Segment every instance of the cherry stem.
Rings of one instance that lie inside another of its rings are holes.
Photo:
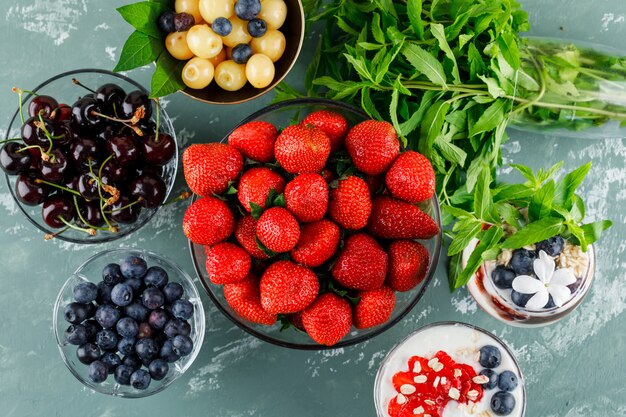
[[[159,131],[160,125],[160,107],[159,98],[157,97],[153,99],[155,101],[156,105],[156,132],[155,143],[158,143],[160,139],[160,135]]]
[[[69,226],[66,226],[66,227],[59,231],[55,233],[51,233],[47,234],[44,235],[44,240],[50,240],[63,233],[69,229]]]
[[[66,225],[66,226],[75,230],[81,231],[86,233],[90,235],[91,236],[95,236],[97,235],[97,231],[93,228],[82,228],[69,222],[59,215],[57,218]]]
[[[81,213],[78,205],[78,201],[76,197],[77,196],[73,196],[74,203],[76,210],[76,212],[79,218],[83,223],[84,224],[88,226],[92,229],[103,230],[107,230],[106,228],[93,226],[88,222],[85,220]]]
[[[28,149],[34,149],[36,148],[40,150],[42,160],[46,161],[46,162],[50,160],[50,156],[49,155],[41,146],[37,145],[31,145],[20,149],[16,152],[21,152]]]
[[[181,201],[185,200],[193,195],[190,191],[186,190],[181,192],[178,196],[162,204],[162,206],[164,206]]]
[[[96,93],[95,91],[90,88],[86,86],[80,82],[75,78],[72,78],[72,81],[74,84],[79,86],[94,94]]]
[[[143,198],[141,197],[140,196],[137,200],[122,207],[109,211],[107,212],[109,213],[113,213],[126,209],[143,201]]]
[[[47,129],[43,120],[41,113],[38,114],[39,122],[40,123],[34,122],[35,126],[42,130],[44,133],[49,142],[49,144],[48,151],[45,153],[50,153],[52,149],[53,145],[52,136],[48,130]]]
[[[82,195],[78,192],[67,187],[51,182],[41,179],[38,178],[34,180],[35,183],[40,184],[45,184],[62,190],[78,196]]]
[[[20,141],[23,139],[21,138],[13,138],[9,139],[1,140],[0,143],[5,143],[15,141]]]
[[[19,112],[22,124],[26,123],[24,117],[23,112],[23,95],[24,91],[16,87],[13,87],[12,90],[13,92],[18,94],[19,106]]]
[[[135,125],[139,122],[134,115],[131,119],[121,119],[103,114],[99,112],[95,111],[91,111],[90,114],[109,120],[120,123],[127,127],[131,129],[139,136],[143,136],[143,132]]]

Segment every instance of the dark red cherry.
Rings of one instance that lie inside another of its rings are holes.
[[[104,113],[111,116],[116,117],[121,114],[122,104],[126,96],[125,91],[116,84],[108,83],[103,85],[96,90],[95,97],[101,104],[101,107]]]
[[[77,175],[72,175],[70,178],[65,181],[64,185],[71,190],[79,192],[78,191],[78,184],[79,176]]]
[[[25,146],[17,142],[6,142],[0,150],[0,166],[4,171],[6,173],[10,175],[15,175],[26,171],[31,165],[31,155],[27,150],[21,151]]]
[[[59,104],[59,106],[53,111],[52,120],[57,123],[59,123],[67,121],[71,121],[72,112],[72,108],[69,105],[65,104]]]
[[[82,173],[78,178],[77,186],[78,188],[77,190],[85,200],[94,200],[99,198],[99,187],[97,182],[90,173]]]
[[[156,131],[156,124],[152,120],[144,119],[136,126],[140,129],[141,133],[142,131],[142,136],[140,137],[144,138],[150,135],[153,135]]]
[[[142,201],[141,204],[148,208],[152,208],[157,207],[163,203],[165,198],[166,188],[165,183],[161,177],[153,174],[146,173],[139,176],[131,183],[130,190],[132,196],[136,198],[141,197]]]
[[[63,218],[68,223],[74,219],[75,211],[73,201],[70,197],[58,194],[47,198],[43,203],[42,208],[42,216],[45,223],[52,228],[61,228],[67,225],[59,219]]]
[[[172,159],[176,151],[176,143],[170,134],[160,133],[157,140],[157,135],[151,135],[141,140],[144,158],[148,164],[161,166],[164,165]]]
[[[83,137],[74,140],[71,144],[69,150],[69,154],[70,160],[74,163],[77,168],[82,167],[91,160],[96,162],[99,158],[100,149],[96,140],[95,139]]]
[[[21,174],[17,179],[15,185],[15,193],[18,200],[24,204],[29,205],[39,205],[48,197],[50,190],[48,185],[35,183],[38,178],[39,180],[39,175],[34,171],[29,171]]]
[[[70,122],[66,121],[61,123],[54,126],[53,133],[54,133],[53,142],[55,147],[62,147],[67,145],[73,141],[76,136]]]
[[[80,213],[82,217],[88,224],[84,224],[81,219],[77,216],[76,222],[79,227],[87,228],[94,227],[99,227],[104,224],[104,220],[100,209],[100,205],[99,201],[93,201],[89,202],[84,202],[80,203],[79,208]]]
[[[21,135],[22,139],[27,145],[32,146],[37,145],[46,148],[50,146],[50,142],[44,130],[37,126],[40,122],[39,117],[31,117],[24,122],[21,129]],[[52,122],[49,120],[44,118],[43,120],[44,126],[50,135],[54,135],[54,130]]]
[[[135,164],[141,155],[138,140],[131,136],[114,136],[106,143],[106,147],[109,152],[114,155],[117,164],[124,166],[130,166]]]
[[[134,116],[139,107],[144,106],[144,117],[141,119],[150,119],[152,113],[152,109],[151,102],[148,95],[139,90],[135,90],[127,94],[122,103],[122,113],[123,117],[130,119]]]
[[[48,181],[57,183],[61,183],[69,172],[70,168],[67,158],[63,152],[58,149],[53,149],[48,155],[48,161],[41,159],[39,163],[39,169],[43,178]]]
[[[126,180],[128,175],[128,171],[126,167],[120,165],[114,160],[110,160],[104,166],[102,171],[102,175],[108,178],[113,182],[121,182]]]
[[[94,113],[102,113],[102,109],[100,108],[100,104],[94,97],[88,96],[84,96],[72,105],[72,123],[82,131],[91,131],[98,130],[102,127],[104,127],[104,118]]]
[[[111,218],[118,223],[127,224],[133,223],[137,220],[141,210],[141,204],[134,204],[128,208],[127,206],[135,201],[124,195],[121,195],[117,202],[110,206],[111,210]]]
[[[42,117],[46,118],[50,118],[53,112],[59,105],[57,101],[53,97],[45,95],[40,95],[35,97],[29,102],[28,109],[28,113],[30,117],[37,117],[41,114]]]

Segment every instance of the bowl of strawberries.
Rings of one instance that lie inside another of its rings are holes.
[[[412,310],[422,297],[435,271],[441,247],[441,219],[435,191],[435,175],[429,160],[415,151],[403,150],[393,126],[387,122],[372,120],[359,109],[339,102],[309,98],[280,102],[247,117],[220,142],[190,145],[182,155],[185,180],[195,195],[183,218],[183,230],[190,241],[190,250],[196,270],[209,296],[218,308],[237,325],[258,338],[283,347],[312,350],[342,347],[358,343],[380,334],[393,326]]]

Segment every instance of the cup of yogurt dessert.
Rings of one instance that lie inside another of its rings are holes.
[[[595,254],[593,245],[589,245],[586,252],[579,246],[558,235],[532,245],[515,250],[502,250],[494,261],[485,261],[470,279],[467,285],[468,290],[483,310],[495,318],[513,326],[524,327],[536,327],[551,324],[563,318],[580,305],[590,288],[594,276],[595,266]],[[465,266],[478,241],[474,238],[463,252],[463,265]]]
[[[525,415],[526,398],[524,379],[513,353],[499,338],[481,328],[458,322],[440,322],[421,327],[393,348],[382,362],[377,374],[374,389],[374,399],[378,417],[489,417],[500,416],[521,417]]]

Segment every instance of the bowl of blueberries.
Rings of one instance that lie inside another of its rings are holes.
[[[19,105],[8,127],[5,142],[0,149],[0,166],[6,174],[7,185],[19,208],[33,224],[45,233],[46,239],[55,238],[76,243],[98,243],[114,240],[135,231],[148,222],[167,198],[173,188],[178,162],[178,151],[174,129],[169,117],[156,101],[149,99],[148,91],[130,78],[104,70],[88,69],[67,72],[53,77],[30,91],[15,89],[19,100]]]
[[[99,392],[119,397],[140,398],[162,391],[186,371],[198,355],[205,334],[205,316],[199,294],[190,276],[178,266],[160,255],[149,251],[123,248],[103,251],[84,262],[64,283],[55,302],[53,317],[53,329],[62,359],[74,376],[87,387]]]

